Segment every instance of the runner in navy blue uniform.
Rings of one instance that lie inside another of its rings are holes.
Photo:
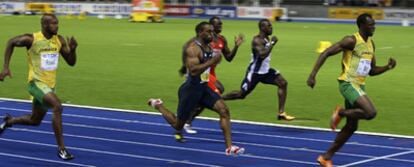
[[[209,88],[207,84],[209,80],[210,70],[211,66],[215,65],[220,62],[222,56],[213,56],[211,47],[208,45],[212,40],[213,26],[207,22],[201,22],[196,27],[196,31],[197,35],[192,42],[190,42],[184,50],[183,57],[183,62],[187,69],[187,79],[181,86],[178,93],[179,97],[179,101],[177,113],[176,117],[172,112],[165,108],[161,99],[149,99],[148,104],[158,110],[164,117],[169,124],[177,131],[176,135],[176,139],[183,138],[181,132],[187,119],[190,117],[191,113],[197,106],[202,105],[217,112],[220,116],[220,123],[223,133],[225,141],[226,149],[225,151],[226,155],[236,155],[244,153],[244,148],[237,147],[232,145],[230,120],[230,116],[228,108],[218,94]]]
[[[223,96],[223,100],[227,100],[244,99],[256,86],[260,82],[266,84],[270,84],[275,85],[279,87],[278,93],[279,99],[279,112],[277,116],[278,120],[291,120],[295,119],[295,117],[287,115],[285,111],[285,104],[287,93],[287,82],[277,69],[270,68],[271,51],[278,41],[277,37],[273,36],[269,41],[269,36],[271,35],[273,30],[270,21],[266,19],[259,20],[259,34],[254,37],[252,43],[252,59],[247,69],[246,75],[241,85],[241,90],[233,91]]]

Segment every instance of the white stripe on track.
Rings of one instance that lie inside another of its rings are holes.
[[[414,150],[410,150],[412,151],[408,151],[397,153],[384,156],[377,157],[365,160],[359,161],[352,163],[344,165],[341,165],[341,167],[347,167],[356,165],[365,163],[375,161],[389,158],[397,156],[409,154],[414,153]],[[387,164],[382,164],[385,165]]]
[[[40,158],[26,156],[13,154],[8,153],[0,152],[0,156],[12,157],[15,158],[26,159],[38,161],[53,163],[68,165],[74,166],[87,167],[95,167],[97,166],[81,164],[77,163],[73,163],[60,161],[51,160]]]
[[[111,155],[128,157],[132,158],[143,159],[159,161],[163,161],[169,163],[177,163],[184,164],[201,166],[212,167],[219,167],[219,166],[207,164],[197,163],[186,161],[180,161],[169,159],[160,158],[156,157],[144,156],[134,154],[130,154],[114,152],[101,150],[90,149],[86,148],[74,147],[67,146],[66,148],[74,150],[89,152],[100,154],[104,154]],[[0,140],[11,142],[21,143],[26,144],[37,145],[49,147],[56,147],[55,145],[44,143],[33,142],[21,140],[9,139],[4,138],[0,138]]]
[[[182,150],[186,151],[201,152],[205,153],[225,155],[224,151],[220,151],[208,150],[202,149],[188,148],[173,146],[157,144],[140,142],[131,141],[123,140],[110,139],[106,138],[77,135],[69,134],[65,133],[64,136],[86,139],[104,141],[110,142],[114,142],[128,144],[139,145],[169,149]],[[262,156],[252,155],[248,154],[244,154],[239,156],[244,157],[259,159],[266,160],[280,161],[298,163],[302,164],[317,165],[317,163],[313,163],[304,161],[291,160],[287,159],[277,158]],[[21,128],[10,128],[10,130],[29,132],[36,133],[52,135],[55,133],[51,132],[37,130],[33,130]]]

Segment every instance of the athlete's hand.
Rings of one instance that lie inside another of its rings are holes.
[[[68,38],[70,37],[67,37],[68,45],[71,51],[76,50],[76,49],[78,45],[78,44],[75,38],[72,36],[73,37]]]
[[[244,41],[244,34],[239,34],[239,35],[235,37],[235,44],[236,46],[240,46]]]
[[[274,46],[278,41],[278,38],[276,36],[272,36],[271,40],[271,44]]]
[[[12,75],[10,69],[6,68],[7,69],[3,69],[3,70],[0,74],[0,81],[4,81],[5,77],[8,76],[11,78],[12,78]]]
[[[307,85],[313,89],[316,83],[315,77],[309,76],[308,80],[307,81]]]
[[[387,64],[388,69],[392,69],[395,68],[396,64],[396,60],[392,58],[389,58],[388,65]]]

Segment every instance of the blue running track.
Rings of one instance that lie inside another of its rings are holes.
[[[246,148],[246,154],[236,157],[226,156],[222,133],[216,120],[202,119],[197,119],[193,126],[200,133],[192,135],[186,134],[187,143],[179,143],[175,141],[173,135],[174,131],[159,114],[140,112],[124,112],[108,109],[85,107],[65,106],[63,116],[64,137],[66,146],[71,153],[75,155],[75,159],[71,161],[62,161],[56,155],[57,149],[51,123],[52,111],[48,113],[39,127],[15,125],[4,132],[0,138],[0,166],[8,167],[15,166],[39,167],[70,166],[130,167],[137,166],[163,166],[167,167],[182,166],[251,166],[255,167],[264,166],[291,166],[295,167],[308,166],[317,166],[316,159],[319,154],[324,152],[334,139],[336,133],[327,130],[246,123],[239,121],[232,123],[233,135],[233,144]],[[357,133],[349,141],[333,159],[334,165],[345,166],[392,166],[399,167],[414,166],[414,137],[407,136],[377,135]],[[6,112],[14,116],[18,116],[31,113],[31,103],[4,99],[0,99],[0,116],[1,120]]]

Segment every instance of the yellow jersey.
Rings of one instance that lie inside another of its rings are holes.
[[[341,80],[361,85],[365,84],[366,77],[368,76],[371,69],[371,62],[374,55],[374,49],[371,37],[368,37],[366,43],[358,32],[353,35],[356,39],[355,49],[351,50],[345,50],[343,54],[342,63],[342,72],[338,79]]]
[[[58,66],[58,62],[60,55],[61,43],[57,35],[53,35],[51,39],[46,39],[42,33],[43,32],[37,32],[32,34],[34,39],[31,48],[27,51],[28,55],[29,72],[28,77],[28,82],[35,81],[39,81],[44,83],[50,87],[50,88],[54,88],[56,83],[56,71]]]

